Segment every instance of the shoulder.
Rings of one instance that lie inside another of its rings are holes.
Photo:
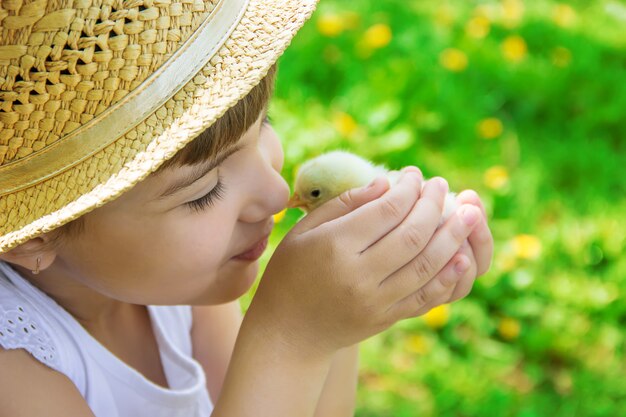
[[[73,383],[64,375],[46,366],[22,349],[10,350],[4,350],[0,346],[0,368],[2,372],[0,379],[0,417],[11,416],[40,416],[59,417],[69,415],[79,417],[93,417],[93,414]]]
[[[46,365],[57,370],[61,367],[57,344],[53,339],[51,335],[55,333],[51,325],[49,316],[41,313],[34,305],[26,294],[21,293],[18,288],[0,278],[0,348],[8,349],[23,349],[27,351],[35,358]]]
[[[21,278],[16,275],[10,279],[5,267],[0,273],[0,349],[4,349],[3,356],[14,355],[20,352],[28,359],[70,378],[80,389],[84,389],[85,379],[83,364],[79,349],[81,344],[74,332],[74,328],[67,318],[67,314],[51,299]]]

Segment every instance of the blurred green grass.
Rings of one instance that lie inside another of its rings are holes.
[[[325,150],[345,148],[393,168],[411,164],[419,166],[427,176],[446,176],[453,190],[477,189],[487,206],[497,251],[490,272],[479,280],[468,298],[397,326],[363,343],[357,416],[626,416],[625,360],[626,286],[626,140],[625,136],[626,4],[622,1],[576,1],[561,3],[546,0],[466,1],[323,1],[312,19],[298,35],[280,64],[276,95],[269,112],[286,148],[285,176],[290,183],[299,163]],[[277,226],[272,242],[274,246],[301,215],[291,210]]]

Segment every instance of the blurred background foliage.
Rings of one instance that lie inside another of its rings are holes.
[[[283,58],[270,114],[286,148],[285,178],[290,182],[299,163],[328,149],[347,149],[393,168],[417,164],[427,176],[445,176],[453,190],[471,188],[480,192],[488,210],[497,249],[491,271],[477,281],[471,295],[462,301],[437,308],[421,318],[406,321],[362,344],[357,416],[525,416],[626,416],[626,367],[624,326],[626,322],[626,125],[626,2],[620,1],[485,0],[481,1],[322,0],[314,17],[299,34]],[[278,214],[274,246],[302,215],[297,211]]]

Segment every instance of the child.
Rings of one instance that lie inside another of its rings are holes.
[[[392,190],[381,178],[366,187],[349,191],[306,217],[284,238],[269,263],[246,316],[242,321],[236,300],[251,287],[272,226],[272,215],[284,209],[289,189],[280,175],[283,159],[281,145],[265,116],[274,76],[274,62],[314,8],[314,1],[142,2],[93,2],[78,0],[71,9],[50,3],[44,9],[12,2],[6,9],[0,41],[0,82],[2,101],[0,122],[0,415],[15,416],[308,416],[353,415],[358,342],[385,329],[398,320],[423,314],[433,307],[466,296],[475,278],[489,267],[493,244],[480,200],[470,191],[459,194],[460,209],[437,230],[447,185],[441,178],[428,181],[421,192],[422,176],[411,166]]]

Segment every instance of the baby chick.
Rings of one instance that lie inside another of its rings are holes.
[[[393,187],[400,175],[400,171],[390,171],[383,166],[376,165],[354,154],[343,151],[331,151],[305,162],[298,171],[294,187],[294,193],[288,203],[288,207],[293,208],[297,207],[306,212],[310,212],[331,199],[350,189],[367,185],[377,177],[385,174]],[[448,193],[445,201],[442,222],[450,216],[457,206],[454,193]]]

